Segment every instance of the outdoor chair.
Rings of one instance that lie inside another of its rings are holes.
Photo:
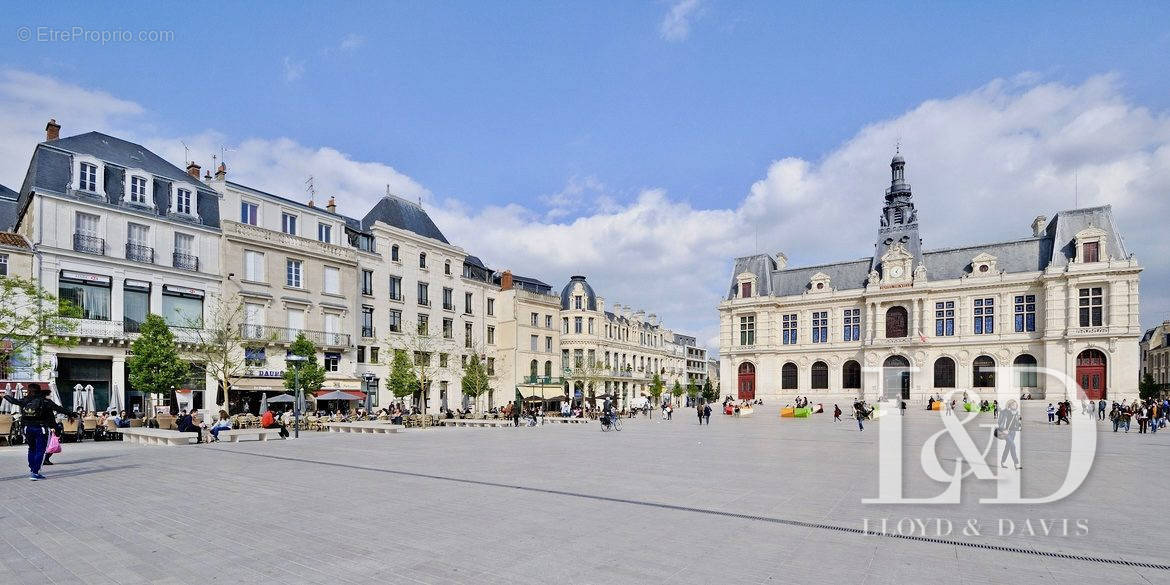
[[[121,438],[121,434],[115,422],[111,419],[107,419],[105,423],[105,436],[111,440],[118,440]]]
[[[67,419],[63,422],[62,429],[63,429],[61,438],[59,439],[64,440],[68,439],[76,441],[80,441],[82,438],[79,431],[80,427],[79,421],[75,418],[72,420]]]
[[[0,441],[4,441],[5,445],[11,445],[15,444],[16,438],[14,418],[11,414],[0,414]]]
[[[94,417],[87,417],[82,420],[82,427],[84,435],[96,440],[98,429],[97,419]]]
[[[130,427],[135,428],[144,427],[145,423],[143,419],[138,418],[130,419]]]

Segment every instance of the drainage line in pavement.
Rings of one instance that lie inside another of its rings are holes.
[[[943,544],[994,551],[1122,566],[1170,571],[1170,565],[1164,564],[1058,552],[923,536],[875,532],[845,526],[762,516],[709,509],[604,496],[559,490],[421,473],[348,464],[238,451],[210,447],[207,449],[227,453],[294,462],[310,463],[328,466],[392,474],[403,476],[509,489],[617,503],[627,504],[764,522],[795,527],[824,530],[939,544]]]

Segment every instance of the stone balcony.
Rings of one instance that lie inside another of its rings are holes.
[[[317,240],[232,221],[222,221],[221,226],[224,236],[230,240],[241,240],[255,244],[259,243],[283,250],[299,252],[338,261],[356,264],[357,260],[357,253],[355,249],[349,247],[326,243]]]

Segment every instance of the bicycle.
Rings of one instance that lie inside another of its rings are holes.
[[[601,417],[601,430],[604,432],[608,432],[609,430],[620,431],[622,426],[621,423],[621,418],[614,413],[610,413]]]

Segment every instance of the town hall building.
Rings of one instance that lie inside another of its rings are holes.
[[[720,305],[720,374],[735,397],[789,400],[798,394],[814,400],[895,397],[924,400],[927,395],[973,392],[986,393],[1001,384],[1037,398],[1064,394],[1062,385],[1041,371],[1052,369],[1072,377],[1090,398],[1119,399],[1137,397],[1138,345],[1142,332],[1139,316],[1139,262],[1126,249],[1109,206],[1075,209],[1033,219],[1030,238],[936,250],[923,249],[910,183],[905,180],[905,160],[899,154],[891,162],[892,183],[886,192],[873,256],[819,266],[789,267],[785,254],[737,257],[727,297]]]

